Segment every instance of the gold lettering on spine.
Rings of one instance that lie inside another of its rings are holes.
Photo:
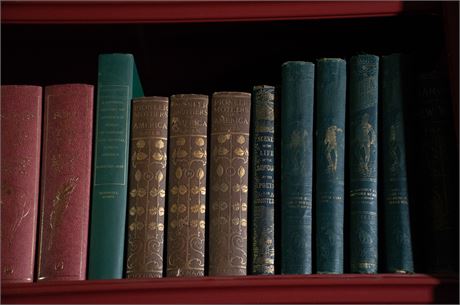
[[[168,97],[145,97],[133,101],[133,119],[131,129],[131,155],[129,180],[128,243],[127,278],[144,278],[161,277],[163,272],[164,217],[165,213],[165,196],[167,153],[167,135]]]

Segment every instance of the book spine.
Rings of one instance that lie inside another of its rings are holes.
[[[210,209],[209,276],[221,276],[225,275],[234,276],[247,274],[247,217],[249,138],[251,94],[240,92],[217,92],[212,95],[211,153],[210,176]]]
[[[101,54],[99,58],[95,142],[91,211],[89,263],[88,279],[113,279],[122,277],[124,257],[125,228],[127,209],[128,163],[131,104],[133,94],[134,60],[132,55],[126,54]]]
[[[84,280],[86,276],[89,209],[90,199],[93,116],[93,86],[81,84],[66,84],[45,87],[43,138],[42,157],[42,169],[40,197],[40,217],[38,257],[38,280]]]
[[[341,59],[327,58],[318,60],[317,67],[317,84],[316,89],[317,99],[316,122],[316,238],[317,273],[324,273],[339,274],[343,273],[344,246],[343,242],[344,228],[344,214],[345,138],[346,77],[346,62]]]
[[[147,278],[162,277],[163,269],[163,263],[165,204],[168,126],[168,107],[169,102],[167,97],[145,97],[133,99],[132,106],[131,137],[131,149],[128,182],[129,191],[128,202],[128,227],[126,273],[127,278]]]
[[[281,211],[281,274],[310,274],[312,270],[312,198],[313,134],[314,76],[314,64],[307,62],[287,62],[282,65],[282,88],[281,131],[282,135],[281,150],[281,200],[282,204]]]
[[[275,193],[275,115],[275,88],[271,86],[257,86],[253,88],[252,99],[251,139],[252,177],[253,184],[251,200],[252,216],[252,274],[275,274],[275,221],[274,217]]]
[[[405,63],[405,58],[400,54],[394,54],[382,57],[382,78],[381,83],[383,134],[383,189],[386,266],[386,272],[404,273],[413,272],[412,243],[410,228],[409,203],[406,162],[406,149],[404,115],[403,107],[407,100],[406,92],[408,67]]]
[[[422,71],[418,73],[416,80],[416,99],[412,107],[414,120],[412,135],[414,139],[413,147],[416,171],[415,177],[417,207],[421,206],[423,212],[418,215],[423,219],[420,229],[422,242],[425,255],[424,272],[435,273],[458,272],[458,209],[459,197],[458,189],[459,181],[458,171],[459,161],[456,147],[450,99],[446,80],[439,67],[435,67],[432,71]]]
[[[378,89],[379,57],[372,55],[359,55],[351,58],[350,65],[350,153],[349,157],[350,175],[350,187],[349,191],[350,201],[350,260],[352,273],[376,273],[378,261],[377,210],[377,172],[378,124]]]
[[[207,146],[208,100],[207,95],[187,94],[175,95],[171,97],[170,144],[168,202],[168,227],[167,276],[204,276],[205,258],[205,232],[206,198]]]
[[[1,92],[1,224],[1,277],[2,283],[33,282],[36,239],[37,216],[39,192],[40,158],[42,114],[42,88],[38,86],[25,86],[1,85]]]

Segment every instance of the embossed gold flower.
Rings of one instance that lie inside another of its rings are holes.
[[[244,144],[246,141],[244,136],[241,135],[237,137],[237,143],[242,144]]]
[[[158,212],[158,208],[156,207],[152,208],[148,208],[150,209],[148,210],[150,215],[156,215]]]
[[[131,216],[135,216],[136,214],[136,208],[135,207],[131,207],[129,210],[129,213]]]
[[[162,153],[158,152],[154,152],[152,155],[152,157],[154,160],[159,161],[163,160],[164,156],[165,157]]]
[[[162,224],[158,224],[157,226],[159,231],[163,231],[164,229],[164,225]]]
[[[148,156],[147,154],[142,152],[138,152],[136,156],[136,159],[139,161],[145,160]]]
[[[216,172],[219,177],[223,175],[224,170],[222,165],[219,164],[217,167]]]
[[[202,147],[200,146],[204,146],[205,142],[203,138],[199,137],[195,139],[195,143],[196,145]]]
[[[246,172],[245,170],[241,165],[238,170],[238,174],[241,179],[245,174]]]
[[[227,154],[228,154],[229,150],[227,148],[223,147],[218,147],[217,150],[217,154],[221,156],[223,156]]]
[[[198,227],[198,220],[192,220],[190,223],[191,227]]]
[[[192,213],[198,213],[199,209],[199,205],[197,204],[193,205],[192,204],[191,209]]]
[[[235,202],[237,203],[233,203],[232,206],[233,210],[238,211],[240,209],[240,205],[239,202]]]
[[[163,172],[160,170],[158,170],[156,174],[156,179],[159,183],[160,182],[163,180],[164,176]]]
[[[199,225],[201,229],[205,229],[205,221],[201,220],[199,223]]]
[[[137,190],[136,189],[132,189],[130,192],[130,196],[134,198],[134,196],[135,198],[137,194]]]
[[[229,187],[226,183],[222,183],[220,187],[220,190],[223,192],[227,192],[229,188]]]
[[[135,223],[131,223],[129,226],[130,231],[134,231],[136,227],[136,224]]]
[[[182,195],[186,194],[188,190],[188,188],[184,185],[180,185],[179,188],[179,194]]]
[[[180,146],[184,145],[186,141],[185,138],[180,137],[180,139],[179,137],[176,141],[176,145]]]
[[[230,139],[231,137],[231,135],[229,134],[221,134],[223,135],[219,135],[218,138],[218,142],[222,144],[223,143],[224,143]]]
[[[157,227],[156,223],[154,222],[152,222],[148,224],[148,229],[151,230],[155,230]]]
[[[203,169],[201,168],[200,167],[197,171],[196,175],[200,181],[201,180],[204,178],[205,174]]]
[[[204,154],[205,155],[203,151],[201,150],[195,150],[193,153],[193,155],[194,157],[199,159],[203,158]]]
[[[220,209],[223,210],[227,209],[228,207],[228,206],[227,202],[224,201],[220,203]]]
[[[201,204],[200,207],[200,213],[204,214],[206,210],[206,208],[204,204]]]
[[[142,172],[140,170],[136,170],[135,176],[135,180],[138,182],[141,180],[142,176]]]
[[[243,193],[247,193],[248,191],[248,186],[246,185],[241,185],[241,190]]]
[[[144,224],[141,222],[137,222],[136,225],[136,229],[138,230],[142,230],[144,228]]]
[[[171,228],[176,228],[177,227],[177,223],[176,220],[171,220],[170,222]]]
[[[177,195],[178,193],[179,188],[177,186],[173,186],[171,189],[171,193],[174,195]]]
[[[187,209],[185,205],[186,204],[180,204],[178,209],[179,213],[184,213]]]
[[[220,217],[219,219],[219,223],[223,225],[227,224],[227,219],[224,217]]]
[[[145,142],[144,140],[138,140],[136,144],[136,147],[139,148],[144,148],[146,143]]]
[[[234,149],[234,154],[241,157],[244,156],[244,150],[242,148],[238,147]]]
[[[161,140],[157,140],[155,143],[155,147],[159,149],[161,149],[165,147],[165,145],[164,141],[160,139]]]
[[[161,189],[156,188],[152,188],[151,192],[150,190],[150,194],[153,198],[154,197],[158,196],[162,198],[165,197],[165,190],[160,188]]]
[[[246,227],[247,225],[247,220],[245,219],[241,219],[240,224],[242,225],[240,226]]]
[[[175,204],[173,204],[170,209],[171,214],[172,213],[176,213],[177,211],[177,205]]]
[[[241,209],[243,212],[247,211],[247,204],[243,202],[241,205]]]
[[[165,209],[162,207],[160,207],[158,211],[159,216],[163,216],[165,213]]]
[[[234,225],[238,225],[240,221],[239,218],[233,218],[232,221],[233,226]]]
[[[183,171],[181,167],[177,167],[176,172],[175,170],[175,174],[176,178],[180,179],[182,177],[183,173]]]
[[[146,190],[143,188],[139,188],[137,192],[137,196],[142,198],[143,197],[146,195]]]
[[[137,209],[137,214],[141,216],[142,215],[146,212],[145,211],[144,207],[137,207],[136,211]]]
[[[183,158],[187,156],[188,154],[186,150],[179,149],[178,151],[177,149],[177,158]]]

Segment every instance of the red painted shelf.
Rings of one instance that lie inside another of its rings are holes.
[[[347,275],[290,275],[231,277],[174,278],[131,280],[50,282],[23,284],[2,284],[1,303],[149,303],[458,303],[458,292],[459,287],[458,276],[449,276],[435,277],[421,274],[409,275],[382,274],[376,275]]]
[[[365,2],[359,1],[305,1],[301,2],[285,1],[168,1],[2,1],[2,8],[1,15],[3,23],[80,23],[84,24],[91,23],[163,23],[186,22],[215,22],[238,21],[282,20],[305,19],[323,19],[394,16],[404,13],[440,13],[442,9],[440,3],[430,2],[374,1]]]

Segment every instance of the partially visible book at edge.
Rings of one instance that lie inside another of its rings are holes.
[[[1,277],[2,283],[27,282],[32,282],[34,277],[37,217],[39,194],[39,186],[42,119],[42,87],[22,85],[1,85],[1,92],[1,267],[2,273]]]
[[[131,105],[131,99],[143,96],[143,92],[136,69],[134,58],[131,54],[101,54],[99,58],[96,109],[96,119],[92,194],[88,277],[90,279],[111,279],[122,278],[124,259],[125,230],[127,206],[128,173]]]
[[[247,274],[247,255],[248,173],[251,94],[243,92],[217,92],[212,95],[211,114],[212,121],[211,125],[210,196],[209,202],[210,212],[209,218],[210,222],[209,234],[210,238],[209,247],[209,276],[234,276]]]
[[[335,58],[323,58],[318,61],[316,66],[317,78],[316,93],[317,97],[316,122],[316,224],[316,272],[326,274],[341,274],[344,270],[344,204],[345,192],[344,188],[345,166],[345,136],[346,78],[346,60]]]
[[[252,227],[252,267],[251,274],[275,274],[275,154],[275,87],[263,85],[253,87],[252,100],[251,136],[252,188],[252,193],[250,205],[252,210],[251,229]]]
[[[458,170],[459,162],[455,136],[452,109],[446,73],[438,64],[433,67],[419,67],[416,76],[416,98],[411,106],[412,112],[412,126],[411,137],[413,138],[411,159],[412,159],[417,188],[414,196],[421,213],[416,214],[423,219],[416,233],[421,235],[419,240],[423,246],[417,250],[423,251],[425,260],[422,265],[426,268],[421,272],[435,273],[458,272],[458,245],[459,239],[458,232],[459,194],[458,189],[459,181]]]
[[[313,122],[314,88],[315,65],[309,62],[292,61],[282,64],[281,130],[281,258],[281,274],[312,274],[312,203],[313,143]]]
[[[386,272],[403,273],[410,273],[414,271],[412,252],[412,244],[409,209],[406,157],[406,145],[405,136],[406,126],[404,118],[404,107],[408,102],[410,95],[410,86],[409,82],[410,72],[409,58],[401,54],[392,54],[381,58],[382,77],[381,82],[382,121],[383,159],[383,168],[384,232],[385,242]]]
[[[45,87],[42,159],[40,202],[40,214],[38,256],[38,272],[37,277],[38,281],[57,280],[86,280],[87,251],[90,199],[93,126],[93,97],[94,89],[93,85],[77,84],[63,84]]]
[[[205,258],[205,243],[207,154],[208,106],[208,96],[196,94],[180,94],[171,96],[170,118],[170,130],[169,134],[170,142],[169,164],[168,211],[167,266],[167,277],[198,276],[204,276]]]
[[[378,109],[379,57],[372,55],[358,55],[352,57],[350,61],[350,81],[349,85],[350,105],[350,151],[349,155],[350,177],[349,193],[350,199],[350,273],[377,273],[378,265],[377,191],[377,187]]]
[[[162,277],[163,271],[163,259],[165,222],[165,202],[167,171],[168,124],[169,98],[165,97],[149,97],[135,98],[132,102],[131,141],[128,183],[129,188],[128,203],[128,234],[127,243],[126,274],[127,278],[143,278]]]

